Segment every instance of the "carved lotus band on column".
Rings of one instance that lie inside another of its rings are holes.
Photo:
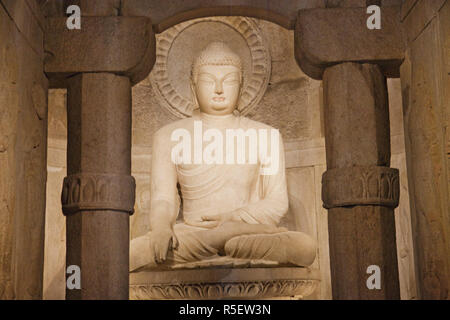
[[[126,212],[133,214],[134,210],[135,196],[135,190],[136,186],[134,177],[128,175],[108,174],[99,174],[84,173],[71,175],[65,178],[63,184],[63,188],[61,197],[63,212],[65,215],[75,213],[78,211],[108,210]]]
[[[376,205],[394,208],[398,206],[400,189],[399,186],[399,170],[387,167],[371,166],[352,167],[348,168],[332,169],[325,172],[322,177],[322,192],[323,206],[328,209],[338,207],[361,205]]]

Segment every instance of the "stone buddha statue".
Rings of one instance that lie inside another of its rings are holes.
[[[202,51],[193,63],[191,77],[192,94],[199,109],[192,117],[177,121],[163,127],[155,133],[153,140],[151,181],[150,232],[132,240],[130,246],[130,272],[156,268],[168,268],[188,266],[213,266],[225,262],[261,261],[269,265],[292,266],[309,266],[314,261],[316,253],[316,241],[307,234],[278,227],[280,220],[288,212],[288,198],[285,171],[283,142],[278,130],[267,125],[238,115],[236,111],[243,83],[243,71],[240,58],[223,43],[214,41]],[[181,203],[183,220],[177,223]]]

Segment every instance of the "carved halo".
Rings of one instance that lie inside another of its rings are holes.
[[[255,22],[251,19],[243,17],[211,17],[191,20],[177,25],[165,31],[157,36],[157,56],[155,65],[152,73],[150,77],[151,82],[157,97],[161,104],[173,114],[182,118],[191,116],[195,107],[190,95],[188,96],[178,91],[173,81],[181,81],[171,76],[169,70],[169,61],[173,45],[179,36],[189,28],[201,23],[208,22],[224,24],[230,28],[230,32],[235,32],[240,35],[248,47],[251,66],[247,66],[248,70],[245,75],[244,85],[238,109],[241,114],[245,115],[257,106],[265,92],[270,78],[271,68],[271,58],[267,44],[258,27]],[[176,63],[182,63],[189,64],[189,70],[193,61],[186,59],[179,59]],[[189,81],[190,74],[186,74],[186,79],[185,84],[189,85]],[[193,41],[196,42],[191,46],[186,48],[186,50],[192,50],[192,46],[196,46],[197,41]],[[186,65],[184,69],[187,70]]]

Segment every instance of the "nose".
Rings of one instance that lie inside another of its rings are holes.
[[[221,81],[217,80],[215,83],[215,93],[220,95],[221,94],[223,93],[223,86]]]

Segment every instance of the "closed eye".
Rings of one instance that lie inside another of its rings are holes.
[[[239,80],[237,79],[228,79],[223,82],[226,84],[234,84],[239,83]]]
[[[227,84],[235,84],[239,82],[239,78],[238,73],[234,72],[229,74],[224,77],[224,83]]]
[[[200,75],[199,76],[198,80],[202,82],[210,83],[214,83],[215,82],[215,78],[214,78],[210,75],[206,73],[204,73]]]
[[[199,79],[199,82],[206,83],[204,84],[209,84],[211,85],[215,83],[215,82],[209,79]]]

